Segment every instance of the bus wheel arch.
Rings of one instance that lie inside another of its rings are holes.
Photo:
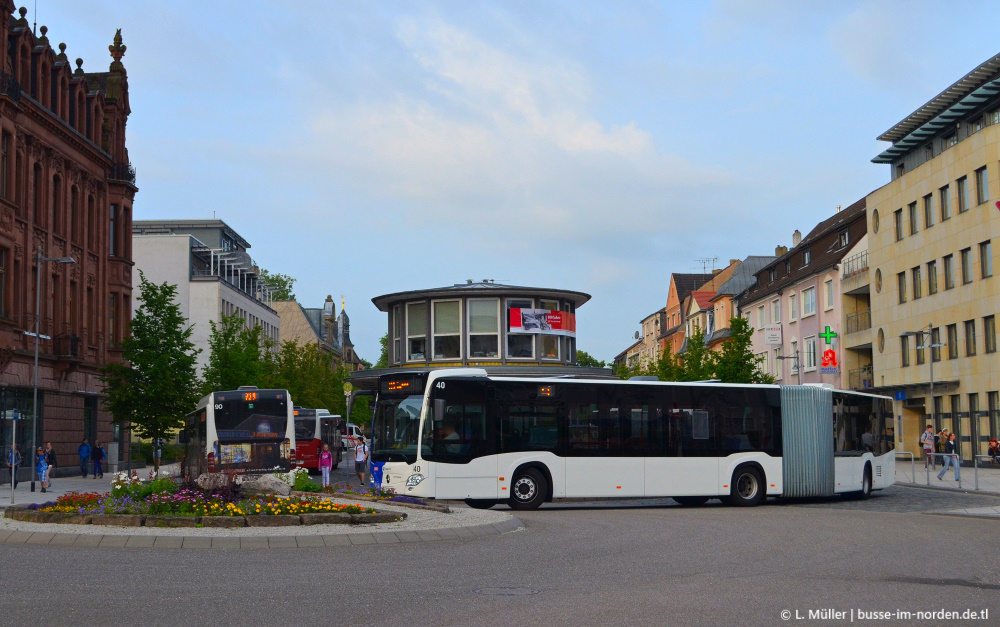
[[[531,510],[536,509],[545,501],[552,501],[552,483],[551,474],[546,466],[540,463],[528,463],[520,466],[513,472],[510,487],[511,493],[507,503],[512,509],[521,510]]]
[[[756,506],[763,502],[766,497],[766,474],[761,466],[753,461],[738,465],[734,470],[731,479],[729,497],[723,501],[730,505],[743,507]]]
[[[873,475],[871,461],[866,461],[864,466],[861,490],[844,494],[846,498],[853,499],[864,500],[869,498],[871,495],[873,487]]]

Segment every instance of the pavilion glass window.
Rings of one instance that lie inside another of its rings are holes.
[[[427,302],[415,302],[406,304],[407,361],[426,361],[427,323]]]
[[[402,336],[401,319],[401,309],[400,305],[394,305],[393,310],[393,362],[398,364],[401,360],[401,340]]]
[[[560,335],[540,334],[541,352],[542,359],[559,359],[560,355]],[[552,311],[559,311],[559,302],[551,300],[540,300],[540,309]]]
[[[461,335],[462,331],[461,316],[461,300],[449,300],[447,301],[434,301],[432,305],[433,345],[433,359],[459,359],[461,355]]]
[[[470,299],[467,301],[468,317],[469,341],[468,355],[470,359],[489,358],[499,358],[499,299]]]
[[[507,357],[514,359],[530,359],[534,358],[534,337],[530,334],[508,333],[506,342],[507,346]],[[512,299],[506,301],[507,315],[507,329],[510,330],[510,309],[515,308],[529,309],[533,308],[533,301],[530,299]]]

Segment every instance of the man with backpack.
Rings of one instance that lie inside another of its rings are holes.
[[[935,440],[935,436],[932,425],[928,424],[925,431],[921,436],[919,441],[925,455],[925,469],[930,461],[934,452]]]
[[[92,449],[87,438],[84,438],[78,449],[78,454],[80,458],[80,467],[83,478],[86,478],[88,473],[88,462],[92,454]]]
[[[369,449],[362,434],[358,439],[358,443],[355,447],[355,470],[359,480],[359,485],[363,487],[366,465],[369,458]]]

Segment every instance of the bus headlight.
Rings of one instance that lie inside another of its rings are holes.
[[[406,481],[406,486],[411,487],[416,486],[426,478],[421,474],[417,473],[409,476]]]

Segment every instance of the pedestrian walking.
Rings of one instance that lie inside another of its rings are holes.
[[[17,485],[18,481],[17,475],[19,468],[22,463],[23,459],[20,451],[16,444],[11,444],[7,456],[6,465],[11,475],[11,480],[15,489]]]
[[[321,484],[324,488],[330,486],[330,475],[333,465],[334,456],[328,444],[324,444],[322,451],[319,457],[319,467],[321,471]]]
[[[106,458],[106,453],[103,446],[101,445],[100,441],[96,441],[92,449],[91,458],[93,462],[93,478],[103,478],[103,462]]]
[[[355,471],[359,479],[359,485],[363,487],[364,485],[364,477],[366,464],[369,458],[369,449],[362,434],[358,439],[358,443],[355,447]]]
[[[925,469],[933,457],[935,441],[935,435],[933,432],[933,425],[928,424],[925,432],[921,435],[920,442],[925,455]]]
[[[937,476],[938,479],[943,481],[943,476],[947,471],[949,464],[953,465],[955,478],[956,482],[960,480],[960,463],[958,445],[956,435],[952,433],[945,445],[942,469]]]
[[[50,442],[47,442],[45,448],[45,456],[49,467],[48,474],[48,480],[49,487],[51,490],[53,472],[57,465],[57,457],[54,448]]]
[[[80,467],[83,478],[86,478],[88,473],[88,461],[92,454],[92,449],[87,438],[84,438],[78,449],[78,454],[80,458]]]
[[[36,452],[36,469],[37,475],[41,484],[41,492],[46,493],[48,465],[43,447],[37,447]]]

